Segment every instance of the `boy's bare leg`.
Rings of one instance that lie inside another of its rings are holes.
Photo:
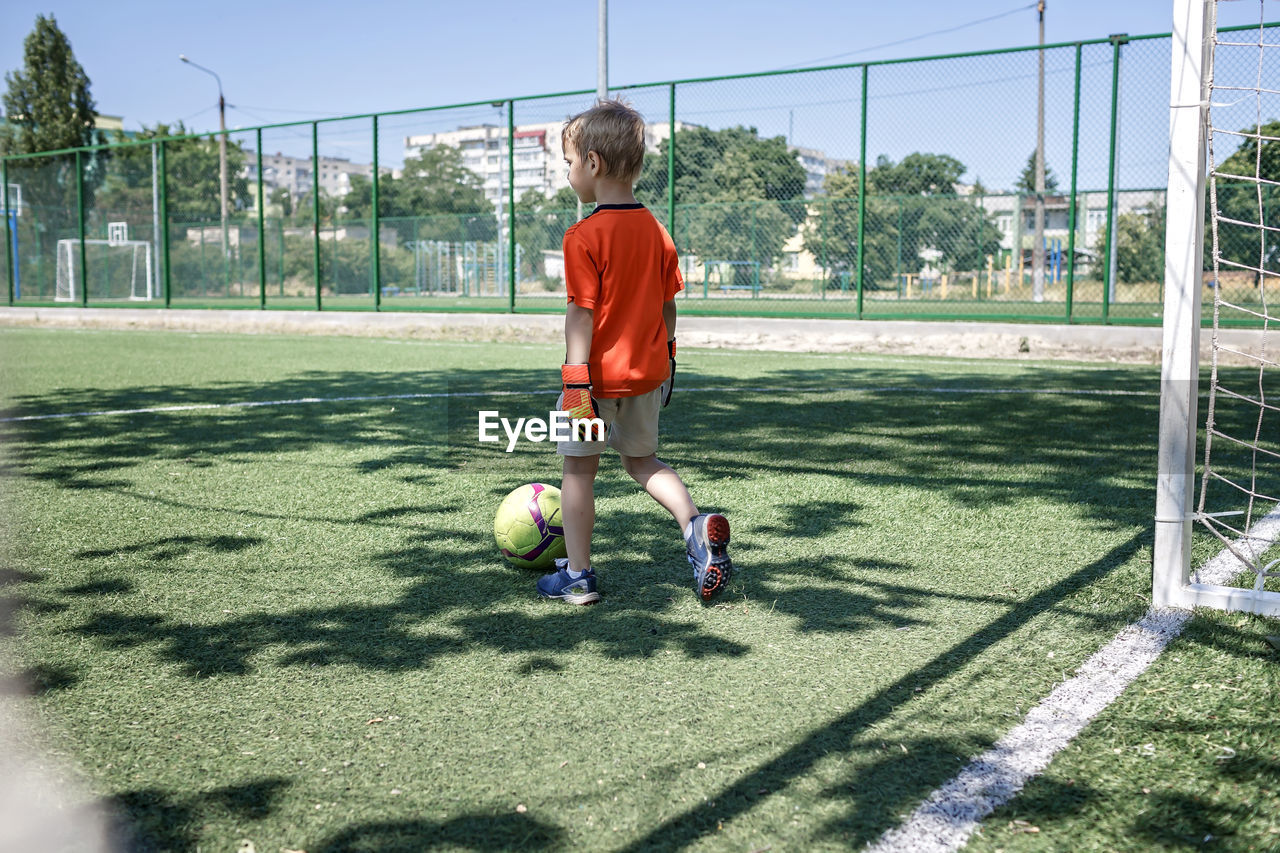
[[[594,494],[594,482],[598,469],[599,455],[582,457],[565,456],[561,492],[561,509],[565,540],[570,569],[576,572],[584,571],[590,567],[591,540],[595,517]]]
[[[682,535],[689,523],[698,513],[686,486],[674,470],[651,454],[644,457],[622,456],[623,465],[628,474],[646,489],[649,495],[672,514],[680,528]]]

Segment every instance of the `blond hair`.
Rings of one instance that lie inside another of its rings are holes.
[[[636,110],[622,100],[599,100],[593,107],[572,117],[566,122],[563,132],[563,144],[567,152],[571,148],[582,159],[591,151],[595,151],[604,161],[604,176],[634,182],[640,175],[645,154],[644,119]]]

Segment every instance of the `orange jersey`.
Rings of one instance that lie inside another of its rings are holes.
[[[667,332],[661,306],[684,287],[672,238],[646,207],[637,204],[600,205],[587,217],[571,226],[563,237],[564,268],[569,302],[593,311],[593,330],[589,361],[595,396],[603,398],[636,396],[656,389],[668,376]]]

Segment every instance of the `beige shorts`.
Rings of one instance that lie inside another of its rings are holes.
[[[606,441],[566,441],[557,443],[557,453],[564,456],[584,457],[601,454],[608,445],[624,456],[643,457],[656,453],[658,442],[658,425],[662,391],[661,387],[642,395],[619,398],[599,398],[596,402],[600,415],[606,426],[607,432]],[[557,409],[561,407],[562,399],[557,399]]]

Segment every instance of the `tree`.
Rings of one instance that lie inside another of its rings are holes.
[[[453,146],[441,145],[422,149],[416,157],[407,157],[399,178],[387,173],[379,176],[379,214],[381,218],[411,218],[415,221],[400,227],[400,237],[409,240],[490,241],[496,238],[497,227],[492,205],[484,196],[482,178],[464,166],[461,150]],[[372,204],[372,180],[360,175],[351,175],[351,190],[342,198],[341,203],[351,218],[366,219],[370,217]]]
[[[784,205],[776,201],[761,201],[768,194],[765,181],[747,146],[729,151],[711,170],[710,177],[717,188],[715,195],[707,202],[690,211],[686,234],[691,248],[701,259],[758,263],[767,269],[775,263],[787,239],[795,233],[796,223],[787,213]],[[751,266],[734,266],[734,284],[741,285],[752,284],[756,277]],[[803,214],[803,204],[792,205]]]
[[[824,195],[813,202],[814,216],[804,229],[804,247],[825,268],[850,274],[857,266],[859,173],[855,170],[846,168],[830,172],[824,177]],[[888,262],[888,270],[893,268],[893,248],[896,244],[896,220],[882,221],[883,200],[869,197],[866,211],[864,265],[880,270]]]
[[[1026,165],[1015,185],[1014,190],[1021,193],[1035,193],[1036,175],[1036,153],[1034,150],[1029,157]],[[1046,162],[1045,169],[1045,192],[1049,194],[1056,193],[1058,189],[1058,180]]]
[[[219,207],[220,192],[218,144],[216,138],[173,139],[165,144],[167,204],[171,222],[194,223],[220,220]],[[120,218],[139,216],[149,218],[152,204],[152,145],[128,145],[113,149],[112,159],[99,194],[98,208]],[[227,146],[229,200],[232,211],[245,211],[253,207],[256,190],[244,176],[246,154],[239,141],[229,140]],[[152,140],[174,136],[186,136],[190,131],[179,121],[172,125],[161,123],[149,128],[145,127],[136,135],[135,140]],[[126,137],[119,134],[115,141],[124,142]]]
[[[1116,280],[1125,284],[1161,282],[1164,275],[1165,247],[1165,207],[1158,205],[1147,211],[1122,213],[1115,217],[1116,233]],[[1108,247],[1108,229],[1104,226],[1096,236],[1094,247],[1100,262],[1095,264],[1090,277],[1104,281],[1109,262],[1105,254]]]
[[[679,248],[707,260],[751,261],[769,269],[777,261],[784,244],[807,214],[803,196],[806,174],[783,137],[761,139],[754,128],[735,127],[718,130],[689,126],[675,133],[674,198],[681,208],[672,232]],[[636,186],[637,198],[657,211],[666,209],[668,140],[661,141],[657,154],[651,154]],[[735,267],[735,283],[748,284],[754,275],[748,266]]]
[[[0,137],[0,154],[22,154],[86,146],[102,142],[101,135],[94,129],[95,105],[90,93],[90,79],[74,56],[70,43],[53,16],[37,15],[34,29],[24,40],[24,70],[6,73],[5,80],[8,88],[3,100],[7,122],[4,135]]]
[[[724,171],[716,172],[716,167],[733,151],[745,151],[749,164],[746,169],[758,195],[755,200],[788,201],[803,198],[806,175],[794,153],[788,150],[784,137],[761,139],[754,128],[734,127],[715,131],[701,127],[687,127],[677,131],[675,158],[675,200],[677,204],[694,204],[721,199],[726,189]],[[658,153],[647,155],[645,167],[635,189],[638,199],[652,208],[665,207],[667,194],[668,139],[660,141]],[[798,206],[800,213],[793,218],[798,223],[804,219],[803,206]]]
[[[294,209],[292,194],[287,187],[275,187],[267,196],[268,205],[278,208],[283,218],[289,218],[293,215]]]
[[[562,187],[549,198],[534,188],[527,190],[515,205],[515,227],[516,241],[522,250],[523,262],[522,276],[544,276],[543,251],[560,249],[564,232],[577,220],[578,197],[571,187]]]
[[[863,262],[864,287],[889,285],[899,273],[917,274],[923,267],[922,251],[930,249],[939,252],[937,265],[950,270],[977,270],[999,247],[999,232],[984,209],[970,197],[959,197],[954,189],[967,167],[952,156],[915,152],[895,163],[883,154],[867,173],[868,198],[865,207]],[[815,214],[804,230],[804,247],[828,268],[851,273],[857,269],[858,177],[855,171],[843,170],[827,174],[824,198],[815,203]]]
[[[74,56],[70,43],[53,16],[37,15],[34,28],[24,41],[24,70],[5,73],[7,90],[2,99],[7,122],[0,136],[0,155],[26,154],[85,146],[103,142],[103,136],[94,129],[95,105],[90,93],[90,79]],[[72,155],[59,155],[16,161],[10,165],[10,182],[23,185],[23,200],[40,219],[46,230],[60,234],[75,223],[77,204],[76,158]],[[106,157],[99,152],[81,158],[83,199],[91,207],[95,190],[102,180]]]
[[[1219,251],[1222,258],[1249,267],[1260,267],[1272,272],[1280,271],[1280,247],[1274,239],[1263,241],[1264,231],[1252,222],[1273,226],[1280,217],[1280,191],[1272,184],[1257,184],[1252,179],[1255,173],[1264,181],[1280,182],[1280,144],[1273,140],[1259,137],[1280,137],[1280,121],[1272,121],[1260,126],[1251,126],[1240,131],[1241,145],[1217,167],[1216,195],[1220,220],[1218,229]],[[1211,267],[1213,250],[1209,218],[1213,212],[1206,203],[1204,250],[1206,268]],[[1221,219],[1252,224],[1239,225]],[[1240,176],[1245,180],[1237,180],[1227,176]]]
[[[948,155],[915,152],[907,155],[895,165],[887,156],[881,155],[872,169],[868,173],[868,186],[873,193],[888,195],[921,196],[956,196],[955,187],[966,170],[965,165],[955,158]]]
[[[1145,282],[1160,282],[1164,276],[1165,209],[1164,205],[1157,205],[1147,212],[1122,214],[1117,217],[1117,278],[1124,283]]]

